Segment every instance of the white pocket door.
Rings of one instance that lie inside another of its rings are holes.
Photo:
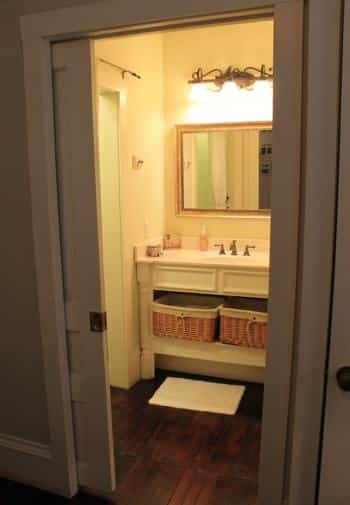
[[[107,344],[105,326],[105,309],[102,264],[98,168],[94,133],[96,129],[96,103],[93,44],[86,40],[58,44],[53,47],[53,59],[57,161],[60,215],[60,223],[66,321],[73,408],[73,416],[79,484],[101,492],[109,492],[115,488],[115,478],[110,396],[107,359]]]

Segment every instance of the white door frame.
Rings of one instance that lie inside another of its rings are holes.
[[[274,165],[284,166],[283,178],[275,177],[276,192],[275,207],[279,211],[272,221],[272,253],[271,306],[273,315],[271,338],[276,344],[267,372],[267,398],[264,409],[264,419],[273,422],[273,433],[265,427],[263,435],[261,485],[261,505],[279,505],[288,491],[288,478],[294,489],[300,488],[305,477],[294,471],[286,472],[286,453],[287,421],[307,432],[313,450],[308,452],[308,470],[316,467],[321,411],[320,396],[323,389],[324,357],[326,350],[325,322],[330,293],[336,161],[335,145],[338,95],[335,86],[339,53],[339,25],[330,26],[329,20],[337,17],[340,0],[309,0],[306,55],[309,71],[304,81],[304,115],[306,131],[301,136],[300,117],[301,48],[293,30],[299,31],[303,0],[205,0],[199,3],[182,0],[175,2],[131,0],[122,6],[113,1],[109,1],[26,16],[21,19],[27,106],[27,124],[35,254],[42,342],[52,451],[60,452],[62,465],[70,465],[70,475],[74,478],[72,423],[69,390],[62,282],[56,177],[54,127],[50,44],[55,41],[107,34],[119,31],[139,31],[146,24],[156,27],[199,22],[194,16],[216,16],[252,9],[273,9],[277,18],[284,19],[284,23],[276,33],[275,57],[282,71],[276,77],[282,93],[275,98],[275,108],[283,103],[284,117],[280,119],[280,133],[287,123],[289,128],[274,147]],[[300,141],[304,139],[304,165],[306,170],[301,180],[304,213],[299,223]],[[305,447],[295,450],[294,439],[301,435],[289,428],[291,450],[287,453],[292,461],[298,461]],[[313,402],[313,422],[305,423],[299,409]],[[305,385],[297,389],[292,411],[293,417],[289,417],[292,375],[295,383]],[[321,48],[325,52],[334,80],[325,79]],[[296,65],[288,69],[279,51],[281,43]],[[299,235],[299,264],[304,276],[295,292]],[[309,497],[315,492],[315,480],[308,478]],[[278,369],[278,356],[291,365]],[[294,301],[298,295],[303,301],[294,313]],[[315,262],[315,249],[322,243],[322,253]],[[278,332],[285,334],[283,345],[278,345]],[[302,360],[294,352],[302,347],[304,355]],[[292,370],[292,353],[298,358]],[[310,362],[313,366],[313,377],[309,373]],[[319,352],[315,354],[315,338]],[[299,326],[294,328],[295,316]],[[308,335],[310,330],[320,332]],[[324,309],[320,318],[319,307]],[[281,307],[280,300],[287,302]],[[297,149],[288,149],[291,144]]]

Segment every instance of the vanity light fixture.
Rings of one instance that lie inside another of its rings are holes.
[[[187,82],[190,84],[195,85],[195,87],[201,89],[203,96],[209,91],[220,92],[225,88],[234,88],[252,90],[257,82],[272,85],[273,79],[273,69],[263,65],[259,68],[251,66],[246,67],[242,70],[231,65],[224,70],[215,68],[206,72],[204,72],[202,68],[198,68],[192,75],[192,79]],[[199,94],[197,89],[196,93]]]

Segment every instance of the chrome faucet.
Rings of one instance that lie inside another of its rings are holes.
[[[250,256],[250,249],[255,249],[255,246],[251,245],[246,245],[245,248],[243,255],[244,256]]]
[[[222,243],[218,244],[214,244],[214,247],[220,247],[219,254],[220,255],[224,255],[226,254],[224,246],[224,244]]]
[[[238,255],[237,246],[237,242],[236,240],[232,240],[232,241],[229,248],[231,252],[231,255]]]

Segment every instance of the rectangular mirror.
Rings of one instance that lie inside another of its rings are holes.
[[[177,125],[177,166],[178,174],[177,195],[178,213],[185,215],[201,214],[205,213],[225,215],[232,214],[257,213],[269,215],[270,203],[270,186],[272,171],[272,123],[260,123],[209,124],[205,125]]]

